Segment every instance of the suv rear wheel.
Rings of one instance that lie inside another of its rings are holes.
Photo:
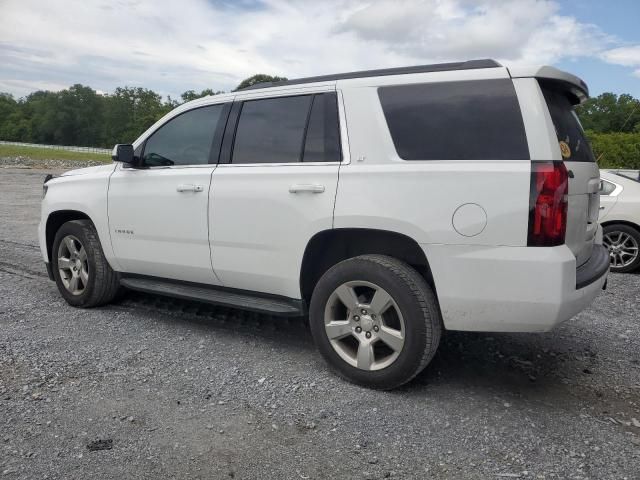
[[[632,227],[622,224],[611,224],[605,226],[603,230],[603,244],[608,248],[610,255],[610,270],[614,272],[624,273],[633,271],[640,266],[640,232]]]
[[[314,340],[322,355],[336,371],[351,382],[378,389],[389,389],[397,387],[411,380],[425,367],[434,356],[441,336],[442,322],[436,299],[430,287],[419,273],[408,265],[394,258],[381,255],[365,255],[343,261],[334,266],[323,275],[314,289],[309,312],[311,329]]]
[[[62,295],[69,304],[78,307],[94,307],[108,303],[114,299],[119,289],[119,281],[117,273],[112,270],[104,256],[97,233],[93,224],[88,220],[73,220],[65,223],[60,227],[55,236],[51,253],[52,268],[57,287]]]

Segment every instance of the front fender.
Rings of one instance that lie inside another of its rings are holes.
[[[49,259],[47,248],[46,233],[48,219],[55,213],[64,211],[69,212],[77,212],[89,218],[95,226],[106,259],[115,270],[120,270],[112,248],[108,222],[108,196],[109,178],[116,165],[109,165],[92,170],[86,174],[63,176],[52,179],[47,182],[47,192],[42,202],[41,211],[41,219],[38,229],[39,242],[43,257],[47,263]]]

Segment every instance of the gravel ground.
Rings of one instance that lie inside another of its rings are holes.
[[[268,317],[134,293],[115,305],[88,311],[67,307],[46,275],[37,246],[36,231],[44,170],[0,170],[0,478],[248,478],[411,478],[640,479],[640,275],[610,275],[609,287],[587,311],[548,334],[474,334],[449,332],[430,366],[412,383],[394,392],[368,391],[334,377],[315,351],[304,321]]]
[[[50,159],[34,159],[27,157],[17,156],[15,157],[0,157],[0,168],[17,169],[52,169],[56,170],[61,169],[61,171],[92,166],[104,165],[104,162],[89,160],[72,160]]]

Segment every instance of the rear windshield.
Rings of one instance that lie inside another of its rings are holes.
[[[590,162],[595,162],[595,158],[572,104],[566,92],[559,88],[556,88],[552,85],[540,84],[555,128],[563,159],[567,161]]]

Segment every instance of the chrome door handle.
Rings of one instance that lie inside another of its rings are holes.
[[[313,193],[322,193],[326,190],[324,185],[310,184],[296,184],[289,187],[289,192],[292,193],[308,192]]]
[[[179,192],[202,192],[204,188],[200,185],[184,184],[182,184],[177,186],[176,190]]]

